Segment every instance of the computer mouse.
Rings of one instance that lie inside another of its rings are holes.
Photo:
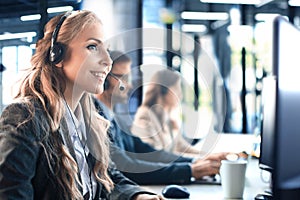
[[[182,198],[189,198],[190,194],[191,193],[187,190],[188,189],[182,186],[173,184],[174,185],[169,185],[164,188],[163,187],[162,193],[165,198],[173,198],[177,199]]]

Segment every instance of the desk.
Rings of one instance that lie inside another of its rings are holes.
[[[264,183],[261,179],[261,171],[258,166],[258,159],[249,157],[248,161],[248,165],[247,165],[245,186],[244,195],[244,200],[253,200],[256,195],[263,192],[268,189],[269,183]],[[201,185],[193,184],[191,185],[184,185],[191,193],[189,200],[200,200],[202,199],[207,200],[217,200],[224,199],[223,196],[222,189],[221,185]],[[230,149],[232,151],[239,151],[243,150],[248,151],[247,149],[239,149],[245,147],[241,143],[245,142],[246,143],[252,142],[251,136],[247,135],[248,136],[238,135],[234,136],[233,134],[225,135],[222,134],[220,140],[218,140],[217,144],[212,152],[216,152],[222,150],[228,151],[226,150]],[[152,191],[160,194],[165,185],[158,185],[152,186],[142,186]],[[250,145],[246,145],[248,149],[249,146],[250,149]],[[270,173],[265,175],[270,176]],[[236,142],[239,145],[235,145]],[[230,142],[230,145],[227,144]]]

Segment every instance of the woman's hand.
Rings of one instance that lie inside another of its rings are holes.
[[[132,200],[164,200],[164,199],[161,195],[147,194],[139,194]]]

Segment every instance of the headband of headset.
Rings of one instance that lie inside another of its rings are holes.
[[[63,23],[68,16],[71,15],[72,11],[68,11],[61,17],[53,32],[51,40],[51,44],[49,54],[49,59],[51,63],[56,64],[62,61],[63,58],[66,50],[66,48],[64,44],[57,42],[57,39],[59,31]]]

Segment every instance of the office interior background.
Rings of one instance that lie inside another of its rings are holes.
[[[283,15],[296,26],[300,26],[300,11],[298,6],[299,0],[171,0],[10,0],[0,0],[0,60],[1,64],[0,83],[0,111],[13,100],[14,91],[18,84],[16,83],[25,68],[29,66],[31,56],[34,52],[36,41],[43,35],[43,28],[48,19],[67,10],[87,9],[95,12],[102,19],[111,49],[124,51],[130,55],[133,61],[132,84],[138,86],[132,96],[129,108],[125,109],[120,106],[120,110],[127,110],[132,116],[142,100],[143,88],[140,84],[149,79],[152,68],[168,67],[179,71],[183,78],[183,105],[181,117],[188,132],[190,126],[194,126],[193,117],[197,116],[197,126],[205,132],[213,123],[213,128],[219,132],[242,133],[251,134],[260,132],[262,78],[273,72],[271,68],[272,44],[272,21],[276,15]]]

